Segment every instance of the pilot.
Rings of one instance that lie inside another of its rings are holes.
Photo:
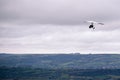
[[[96,29],[95,28],[93,24],[92,22],[89,27],[90,28]]]

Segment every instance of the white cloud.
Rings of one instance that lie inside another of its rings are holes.
[[[45,52],[45,53],[54,52],[85,52],[120,52],[119,47],[120,49],[120,37],[119,39],[120,33],[120,16],[119,3],[118,5],[119,0],[78,0],[35,0],[37,1],[29,0],[1,0],[0,3],[0,34],[0,52],[19,52],[17,53],[31,52],[29,53],[36,52],[40,53]],[[92,31],[94,30],[88,28],[89,24],[84,23],[84,20],[93,20],[100,21],[104,22],[105,25],[101,26],[102,25],[95,25],[96,29],[96,30]]]
[[[9,37],[5,36],[1,37],[0,42],[1,48],[3,51],[10,52],[46,52],[46,53],[53,52],[88,52],[102,52],[118,51],[119,53],[120,42],[120,38],[117,37],[120,36],[120,31],[115,29],[116,30],[111,30],[105,31],[103,27],[104,32],[103,30],[97,29],[98,26],[96,26],[96,30],[95,31],[88,29],[88,27],[87,25],[77,26],[69,26],[51,25],[38,25],[34,26],[24,25],[25,26],[20,26],[22,31],[21,32],[19,27],[14,29],[18,31],[20,32],[14,32],[14,30],[13,31],[14,33],[9,32],[11,31],[11,30],[3,34],[5,35],[6,33],[10,36],[12,36],[14,35],[14,37]],[[16,25],[12,25],[12,27],[16,27]],[[23,35],[20,34],[22,33]]]

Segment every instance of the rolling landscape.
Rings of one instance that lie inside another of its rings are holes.
[[[0,54],[0,66],[15,67],[24,67],[41,68],[69,68],[86,69],[110,69],[108,68],[113,69],[120,69],[120,55],[118,54],[82,54],[76,53],[78,54]]]
[[[82,54],[76,53],[74,54],[0,54],[0,80],[120,80],[120,55],[118,54]]]

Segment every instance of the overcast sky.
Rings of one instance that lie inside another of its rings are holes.
[[[119,53],[120,51],[120,0],[0,0],[0,52],[15,53],[73,53],[77,52],[84,53]],[[88,28],[89,24],[83,22],[88,20],[91,20],[99,22],[102,22],[106,25],[95,25],[96,29],[93,31],[94,30]]]

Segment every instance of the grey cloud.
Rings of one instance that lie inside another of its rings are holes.
[[[61,24],[68,25],[77,24],[77,25],[82,23],[85,20],[93,20],[104,21],[109,20],[120,19],[119,13],[120,15],[120,13],[118,5],[113,5],[112,0],[111,1],[107,0],[72,0],[38,0],[34,1],[30,0],[15,0],[17,1],[10,0],[8,1],[4,0],[3,2],[6,1],[3,6],[0,10],[2,15],[0,15],[1,19],[1,21],[5,21],[12,22],[10,21],[16,22],[29,24],[33,23],[38,24]]]
[[[49,31],[45,25],[18,25],[14,24],[16,25],[10,24],[8,25],[2,25],[0,28],[0,37],[3,38],[9,37],[10,38],[15,38],[19,37],[17,38],[22,37],[33,35],[39,35],[40,36],[49,32],[50,30],[49,28]]]
[[[80,51],[87,52],[104,52],[115,51],[119,52],[120,42],[120,37],[119,39],[120,33],[120,16],[119,3],[118,5],[119,0],[34,0],[36,1],[30,0],[0,0],[0,50],[7,52],[22,52],[20,51],[27,52],[82,52]],[[104,23],[106,25],[100,26],[102,25],[95,25],[96,29],[93,31],[94,30],[88,28],[89,24],[84,23],[85,20],[91,20],[100,21]]]

